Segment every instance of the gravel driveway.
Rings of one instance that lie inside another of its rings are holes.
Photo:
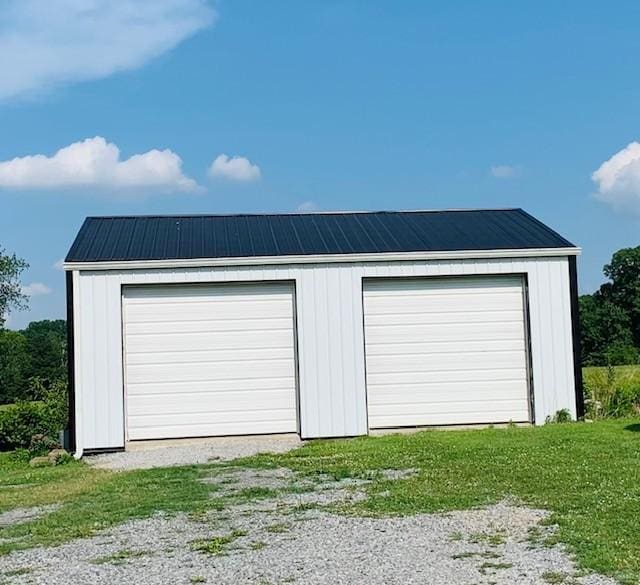
[[[244,436],[234,437],[220,437],[204,439],[188,439],[161,441],[147,441],[128,444],[126,451],[85,457],[85,461],[89,464],[101,468],[115,470],[125,470],[198,464],[202,464],[213,461],[226,461],[263,453],[282,453],[301,446],[302,442],[298,435],[267,435],[251,437]]]
[[[0,557],[0,582],[10,584],[68,585],[73,584],[117,585],[122,584],[149,585],[196,583],[270,585],[292,583],[309,585],[332,584],[392,585],[397,584],[518,584],[614,585],[614,581],[597,575],[581,575],[562,546],[543,546],[540,541],[554,529],[538,525],[548,514],[505,502],[484,509],[398,518],[366,518],[335,514],[330,506],[362,499],[365,480],[302,479],[287,469],[255,470],[234,467],[215,469],[205,481],[218,485],[218,496],[231,496],[249,488],[269,490],[273,497],[233,504],[200,518],[158,515],[149,519],[132,521],[91,538],[80,539],[58,547],[31,549]],[[387,472],[390,478],[410,477],[413,470]]]

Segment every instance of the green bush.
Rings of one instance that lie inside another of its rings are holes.
[[[573,420],[571,413],[568,409],[562,409],[557,411],[553,416],[547,416],[546,421],[547,424],[551,424],[572,422]]]
[[[33,456],[43,455],[49,453],[51,450],[59,447],[59,440],[44,434],[34,434],[31,438],[28,450],[30,455]]]
[[[8,450],[20,447],[27,447],[30,445],[32,436],[38,434],[47,434],[49,430],[44,414],[44,405],[40,402],[34,402],[20,401],[7,407],[0,411],[0,450]]]
[[[3,407],[0,411],[0,451],[31,447],[35,438],[36,443],[41,442],[36,436],[44,437],[49,443],[58,442],[59,431],[65,429],[67,422],[67,388],[63,381],[45,385],[37,379],[33,381],[44,400],[38,401],[19,401],[14,404]]]
[[[37,378],[31,379],[31,390],[33,394],[41,397],[44,407],[44,417],[56,431],[56,437],[58,431],[63,430],[67,427],[68,419],[68,390],[66,382],[62,380],[51,382]]]

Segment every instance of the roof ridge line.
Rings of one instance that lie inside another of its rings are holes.
[[[87,216],[86,219],[117,219],[140,218],[176,218],[217,217],[258,217],[281,216],[302,216],[325,215],[364,215],[387,214],[450,213],[463,212],[482,212],[505,211],[524,211],[518,207],[500,207],[498,208],[459,208],[437,209],[417,209],[395,210],[343,210],[299,212],[295,211],[291,212],[266,212],[220,213],[176,214],[139,214],[117,215],[103,215]]]

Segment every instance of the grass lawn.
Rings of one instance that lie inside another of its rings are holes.
[[[330,441],[316,441],[288,454],[249,458],[240,463],[249,466],[286,466],[305,474],[329,473],[337,477],[364,476],[377,478],[368,488],[369,499],[346,510],[350,513],[389,515],[452,510],[484,505],[511,495],[526,504],[552,511],[552,521],[560,526],[557,537],[571,547],[583,567],[614,576],[625,583],[640,583],[640,419],[550,425],[534,428],[517,428],[464,431],[430,431],[412,434]],[[64,506],[44,518],[0,530],[0,538],[19,538],[0,544],[0,552],[41,544],[53,544],[92,533],[126,519],[147,516],[157,511],[198,513],[213,506],[222,510],[229,500],[214,493],[214,486],[197,481],[204,473],[211,475],[211,465],[115,473],[93,469],[79,462],[56,468],[31,469],[6,454],[0,456],[0,510],[59,502]],[[377,476],[375,470],[417,468],[418,474],[410,479],[391,481]],[[260,497],[258,493],[233,497]]]
[[[615,366],[615,374],[618,381],[623,384],[640,384],[640,365],[628,365],[626,366]],[[601,382],[602,380],[606,380],[608,368],[606,367],[598,367],[595,366],[583,368],[583,372],[584,380],[587,385]]]

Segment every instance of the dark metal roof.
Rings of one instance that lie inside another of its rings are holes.
[[[66,262],[84,262],[208,258],[257,257],[267,256],[382,253],[429,251],[486,250],[574,247],[571,243],[521,209],[494,210],[419,211],[401,212],[360,212],[240,215],[89,217],[84,222],[66,258]]]

